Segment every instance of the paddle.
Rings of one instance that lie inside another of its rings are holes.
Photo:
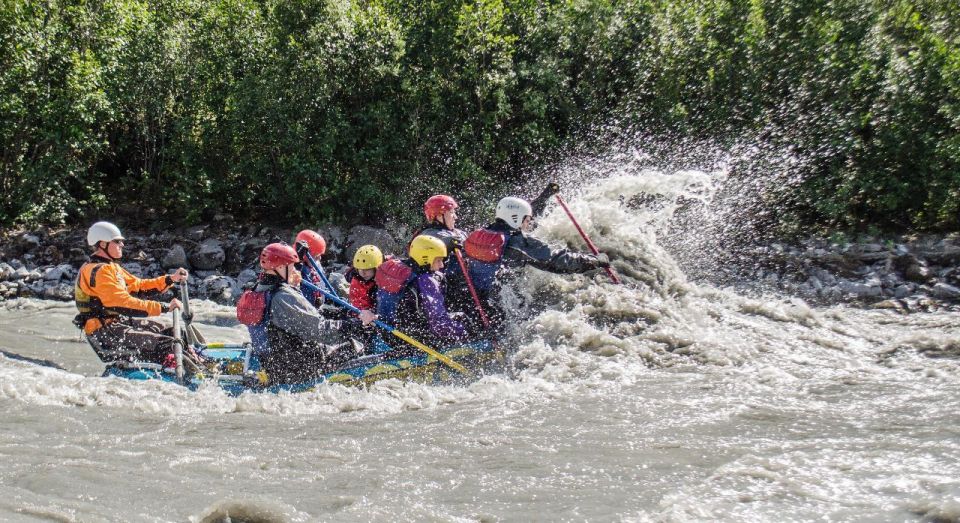
[[[182,316],[187,337],[187,341],[192,345],[206,345],[206,339],[192,323],[193,315],[191,310],[188,284],[185,279],[179,283],[182,305],[183,309]]]
[[[470,275],[468,269],[462,256],[459,248],[455,248],[454,251],[462,272],[466,281],[476,307],[486,328],[490,329],[490,321],[485,312],[482,306],[479,298],[474,286]]]
[[[302,241],[297,244],[297,254],[301,257],[301,261],[307,261],[318,274],[321,280],[330,292],[336,294],[336,290],[326,277],[325,273],[322,269],[313,259],[306,242]]]
[[[594,255],[598,255],[599,251],[595,245],[590,239],[581,227],[559,194],[555,195],[557,201],[566,213],[581,236],[583,238]],[[615,284],[620,284],[621,281],[611,267],[604,267],[607,273]]]
[[[374,320],[374,324],[378,327],[388,332],[411,345],[435,358],[450,367],[465,375],[469,376],[473,374],[467,369],[447,356],[437,351],[414,339],[408,335],[398,330],[394,327],[379,320]],[[301,282],[310,289],[322,294],[328,299],[340,306],[356,314],[360,313],[359,309],[332,293],[326,291],[310,282],[305,281]],[[311,255],[307,252],[306,259],[314,269],[320,272],[318,265]]]

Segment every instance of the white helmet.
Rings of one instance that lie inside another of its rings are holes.
[[[522,199],[514,197],[505,197],[498,202],[496,209],[496,217],[502,220],[515,229],[519,229],[523,221],[526,216],[532,216],[533,212],[530,203]]]
[[[101,221],[94,224],[88,229],[87,238],[88,245],[95,246],[102,241],[109,242],[113,240],[122,240],[124,239],[118,227],[110,222]]]

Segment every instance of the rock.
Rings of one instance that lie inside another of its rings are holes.
[[[184,234],[185,238],[198,242],[202,240],[206,233],[208,226],[206,225],[199,225],[188,228]]]
[[[820,292],[823,288],[823,284],[821,283],[820,279],[815,276],[810,276],[807,281],[807,283],[810,287],[812,289],[816,292]]]
[[[72,266],[68,264],[62,264],[57,266],[48,268],[43,272],[43,279],[47,281],[58,281],[62,279],[72,279],[74,275],[74,271]]]
[[[400,246],[396,240],[385,230],[367,226],[360,225],[352,228],[349,234],[345,245],[344,258],[347,261],[352,260],[354,254],[359,247],[369,244],[375,245],[386,255],[400,252]]]
[[[136,262],[127,262],[122,264],[124,268],[134,276],[140,278],[144,277],[144,272],[141,264]]]
[[[36,235],[26,233],[21,235],[18,242],[23,251],[27,251],[35,249],[39,247],[41,243],[40,238]]]
[[[4,281],[8,280],[15,271],[15,269],[6,263],[0,262],[0,281]]]
[[[9,279],[13,281],[18,281],[26,279],[30,274],[30,273],[26,268],[21,265],[18,269],[17,267],[14,272],[10,275]]]
[[[901,299],[906,297],[913,293],[913,288],[909,285],[899,285],[894,290],[894,297]]]
[[[185,250],[182,245],[176,244],[171,247],[161,259],[160,265],[163,270],[180,268],[181,267],[189,269],[190,267]]]
[[[873,286],[862,283],[858,283],[849,281],[842,281],[839,286],[841,291],[845,294],[852,295],[859,299],[877,297],[882,294],[882,289],[878,286]]]
[[[888,299],[871,305],[870,308],[874,309],[878,309],[893,310],[901,311],[905,310],[905,306],[900,300],[892,299]]]
[[[59,283],[52,286],[45,286],[42,291],[43,292],[38,294],[47,299],[53,299],[63,301],[72,301],[74,298],[74,286],[70,283]]]
[[[235,274],[241,270],[243,265],[243,261],[241,253],[242,246],[230,245],[225,251],[225,258],[222,267],[223,272],[231,274]]]
[[[956,300],[960,299],[960,288],[941,282],[942,283],[937,283],[933,286],[932,291],[933,296],[941,299],[950,300]]]
[[[69,251],[69,261],[74,265],[80,265],[86,261],[89,256],[85,250],[80,248],[71,248]]]
[[[240,293],[240,288],[236,281],[228,276],[213,275],[205,278],[202,283],[201,288],[201,292],[211,299],[220,303],[233,303]]]
[[[945,244],[938,249],[927,252],[925,257],[929,260],[934,263],[946,265],[953,264],[960,262],[960,246],[949,244]]]
[[[22,268],[25,265],[18,259],[13,259],[8,262],[11,267],[15,270]]]
[[[237,278],[237,282],[240,287],[245,287],[249,283],[255,281],[257,278],[257,272],[251,269],[245,269],[239,273]]]
[[[336,259],[340,259],[343,254],[346,242],[346,237],[342,229],[337,226],[325,226],[318,229],[318,231],[325,239],[327,247],[324,258]]]
[[[925,283],[929,281],[931,274],[929,268],[925,265],[921,263],[917,263],[909,266],[903,273],[904,277],[906,280],[918,283]]]

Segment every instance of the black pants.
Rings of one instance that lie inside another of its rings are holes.
[[[101,350],[97,351],[101,360],[108,363],[115,361],[136,361],[154,363],[163,363],[167,355],[173,352],[173,344],[175,339],[172,335],[172,328],[168,328],[159,323],[149,320],[121,317],[108,323],[90,335],[100,345]]]

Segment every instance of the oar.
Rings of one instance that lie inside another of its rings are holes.
[[[314,270],[317,272],[321,280],[330,292],[336,294],[336,290],[335,289],[325,275],[325,273],[319,265],[315,261],[309,251],[308,249],[305,253],[305,257]]]
[[[171,310],[172,318],[172,328],[174,336],[174,342],[173,340],[175,359],[175,372],[177,383],[182,385],[184,382],[184,369],[183,340],[181,337],[181,316],[179,308]]]
[[[462,256],[459,248],[455,248],[454,251],[460,267],[466,281],[475,305],[486,328],[490,329],[490,321],[483,308],[470,276],[468,269]]]
[[[197,344],[206,345],[206,339],[192,323],[193,315],[191,310],[188,286],[186,278],[179,283],[180,287],[180,291],[183,310],[182,315],[184,326],[187,336],[187,340],[192,346]]]
[[[590,239],[581,227],[559,194],[555,195],[556,199],[566,213],[581,236],[583,238],[594,255],[598,255],[599,251],[595,245]],[[620,284],[621,281],[611,267],[604,267],[607,273],[615,284]]]
[[[467,369],[447,356],[437,351],[414,339],[408,335],[398,330],[394,327],[379,320],[374,320],[374,324],[378,327],[392,334],[396,337],[404,341],[435,358],[450,367],[465,375],[469,376],[473,374]],[[359,309],[332,293],[326,291],[310,282],[301,282],[314,292],[319,292],[338,305],[356,314],[360,313]],[[307,254],[306,258],[311,265],[316,269],[316,263],[311,255]]]

